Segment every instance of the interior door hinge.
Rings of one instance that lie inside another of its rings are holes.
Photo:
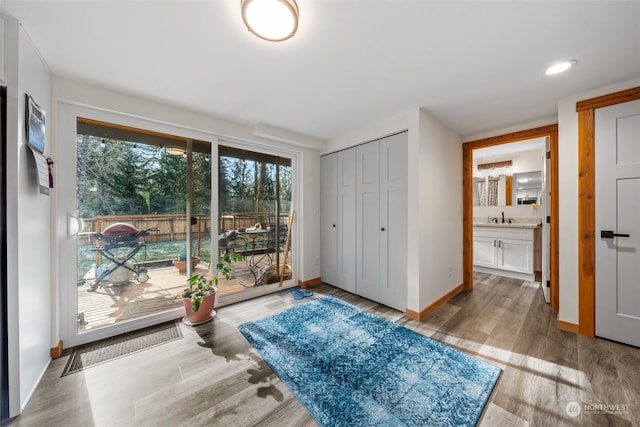
[[[552,152],[548,151],[546,153],[546,159],[551,159],[551,153]]]
[[[549,289],[550,287],[550,280],[547,280],[546,283],[546,285]]]
[[[551,222],[551,218],[552,217],[548,216],[546,218],[546,223],[550,224]]]

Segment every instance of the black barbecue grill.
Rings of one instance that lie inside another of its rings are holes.
[[[141,267],[136,263],[128,263],[140,250],[146,247],[146,244],[142,238],[149,235],[149,231],[159,231],[159,229],[154,227],[140,230],[128,223],[116,223],[109,226],[102,231],[95,234],[96,244],[94,250],[98,252],[112,263],[98,275],[95,281],[87,290],[90,291],[95,291],[110,273],[121,267],[133,272],[138,282],[142,283],[146,282],[149,278],[146,267]],[[128,249],[128,253],[122,255],[122,251],[114,252],[122,248]]]

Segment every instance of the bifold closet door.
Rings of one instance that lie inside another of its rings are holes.
[[[354,148],[323,156],[321,161],[321,279],[325,282],[350,292],[355,292],[356,286],[356,150]]]
[[[379,276],[379,302],[402,311],[407,308],[407,248],[408,218],[407,179],[408,147],[407,132],[380,139],[380,171],[379,184],[380,204],[379,211],[380,215],[379,224],[380,232],[379,263],[380,267]]]
[[[357,147],[356,165],[357,213],[357,268],[356,293],[365,297],[402,311],[406,310],[407,288],[407,163],[408,147],[407,132],[362,145]]]

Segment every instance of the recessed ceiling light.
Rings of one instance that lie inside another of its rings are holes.
[[[577,61],[575,60],[570,60],[566,61],[563,61],[555,64],[549,67],[545,72],[546,75],[554,75],[563,72],[567,70],[577,63]]]

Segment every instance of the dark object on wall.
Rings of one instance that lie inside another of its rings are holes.
[[[38,106],[30,95],[26,94],[25,97],[25,115],[26,139],[29,146],[43,154],[45,150],[45,111]]]
[[[48,157],[46,159],[48,167],[49,177],[49,188],[53,188],[54,187],[53,172],[53,167],[54,163],[52,159]]]
[[[9,414],[9,396],[8,365],[8,324],[7,309],[8,305],[7,298],[7,258],[6,189],[7,179],[6,170],[6,87],[0,87],[0,419],[8,418]]]

